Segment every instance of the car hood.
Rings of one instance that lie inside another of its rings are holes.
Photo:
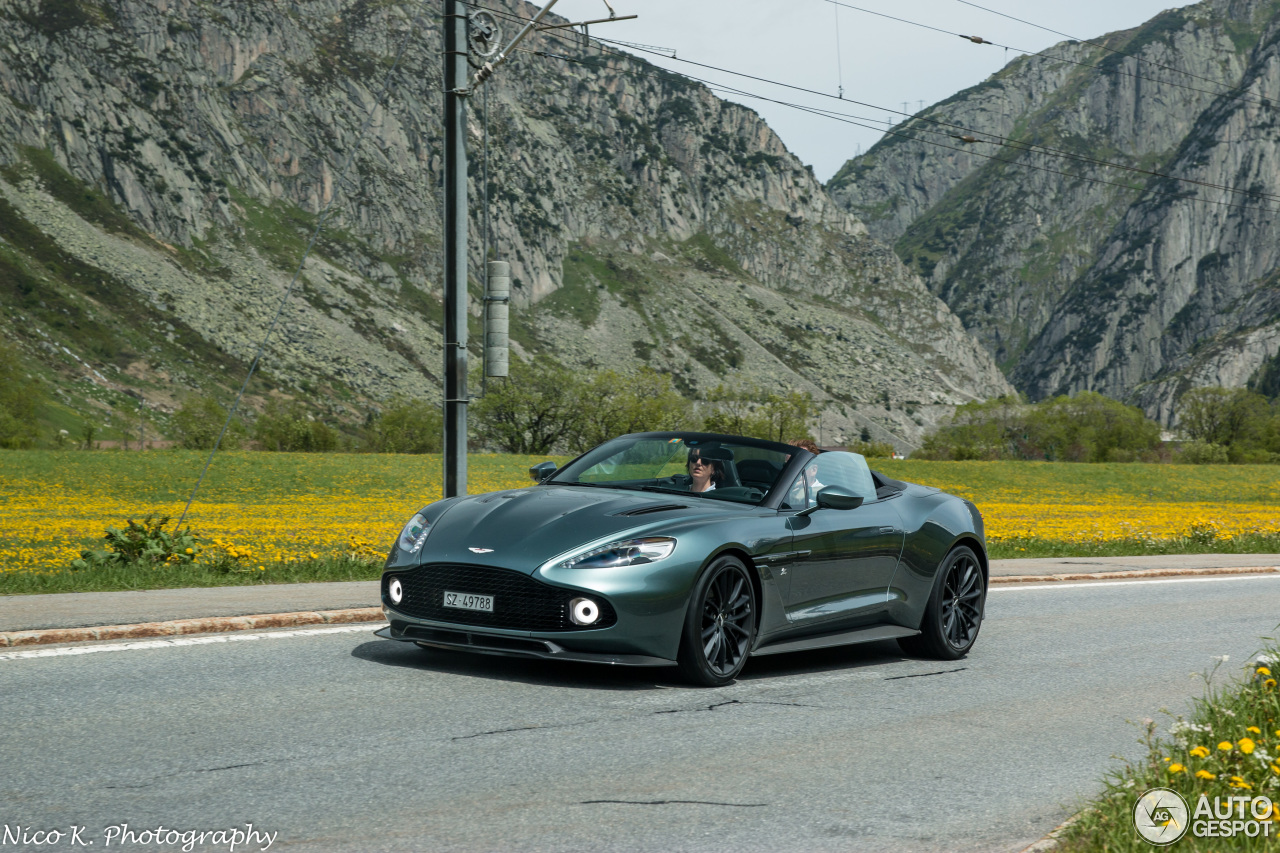
[[[588,486],[546,485],[467,497],[457,500],[436,520],[422,550],[423,562],[455,562],[506,567],[531,573],[548,560],[602,539],[625,533],[648,534],[691,519],[725,517],[757,509],[677,494],[650,493]],[[488,549],[478,554],[474,549]]]

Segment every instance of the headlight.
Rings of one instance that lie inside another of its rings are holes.
[[[421,550],[429,532],[429,522],[422,513],[418,513],[405,525],[397,541],[399,549],[410,554],[416,554]]]
[[[558,564],[555,568],[607,568],[628,566],[655,562],[671,555],[677,540],[667,537],[647,537],[617,541],[576,555]]]

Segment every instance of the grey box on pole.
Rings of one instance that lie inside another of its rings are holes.
[[[488,287],[485,299],[485,376],[499,378],[508,376],[510,266],[508,262],[490,261],[487,268]]]

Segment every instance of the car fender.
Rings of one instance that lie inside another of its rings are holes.
[[[888,591],[890,620],[905,627],[919,627],[940,566],[952,549],[961,544],[970,546],[977,554],[985,576],[988,570],[984,533],[979,512],[969,501],[939,492],[934,494],[916,497],[910,512],[903,512],[906,532],[903,550]]]

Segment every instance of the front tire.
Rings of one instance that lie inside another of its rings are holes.
[[[754,588],[748,571],[742,562],[731,556],[717,558],[703,573],[694,589],[686,616],[677,660],[681,674],[689,681],[700,686],[723,686],[733,682],[744,666],[755,638],[757,627],[757,608]]]
[[[924,616],[919,635],[898,640],[900,647],[910,655],[945,660],[956,660],[966,655],[976,641],[984,614],[986,585],[979,560],[975,552],[967,546],[960,546],[950,552],[940,568]]]

